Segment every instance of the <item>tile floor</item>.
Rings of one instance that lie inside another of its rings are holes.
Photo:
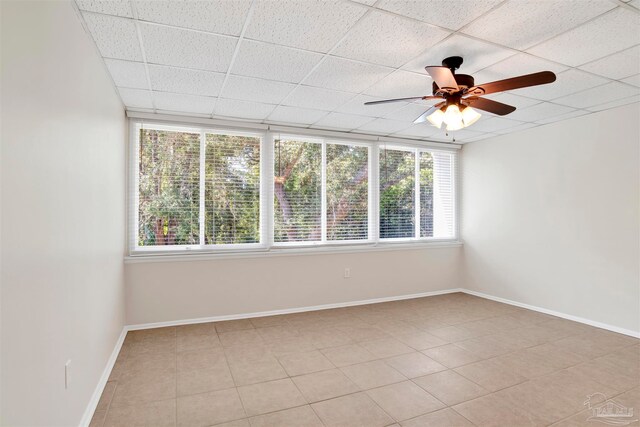
[[[587,420],[591,413],[584,404],[589,394],[600,393],[640,413],[640,340],[566,320],[463,294],[448,295],[296,314],[129,332],[90,426],[296,426],[510,426],[556,426],[607,425]]]

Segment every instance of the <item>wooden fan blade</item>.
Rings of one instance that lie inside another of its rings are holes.
[[[422,114],[416,119],[415,119],[413,123],[416,124],[423,123],[427,121],[427,117],[444,105],[444,103],[440,103],[433,106],[426,111]]]
[[[482,95],[533,86],[551,83],[555,81],[556,77],[554,73],[550,71],[544,71],[536,73],[521,76],[478,85],[469,89],[466,93],[476,95]]]
[[[417,97],[400,98],[376,101],[372,101],[364,103],[364,105],[374,105],[387,103],[405,101],[422,100],[437,99],[441,99],[440,97],[432,96],[419,96]]]
[[[445,89],[445,88],[457,90],[458,86],[456,81],[452,72],[449,68],[442,66],[426,66],[425,69],[435,82],[440,89]]]
[[[488,99],[484,98],[476,97],[470,97],[462,100],[461,102],[466,105],[495,114],[503,116],[508,114],[516,110],[516,107]]]

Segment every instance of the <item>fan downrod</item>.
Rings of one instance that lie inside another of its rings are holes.
[[[449,68],[455,75],[455,70],[459,69],[463,62],[463,58],[459,56],[451,56],[453,57],[448,57],[442,60],[442,66]]]

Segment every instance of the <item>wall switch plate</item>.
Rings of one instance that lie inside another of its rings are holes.
[[[71,364],[71,360],[68,360],[65,364],[65,389],[68,389],[70,386],[70,376],[71,370],[70,372]]]
[[[345,268],[344,271],[344,278],[346,279],[351,277],[351,275],[350,268]]]

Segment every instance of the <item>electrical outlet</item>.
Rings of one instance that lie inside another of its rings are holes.
[[[351,277],[351,273],[350,268],[345,268],[344,271],[344,278],[347,279]]]
[[[67,389],[70,387],[71,381],[70,383],[71,377],[70,379],[71,367],[71,360],[68,360],[65,364],[65,389]]]

